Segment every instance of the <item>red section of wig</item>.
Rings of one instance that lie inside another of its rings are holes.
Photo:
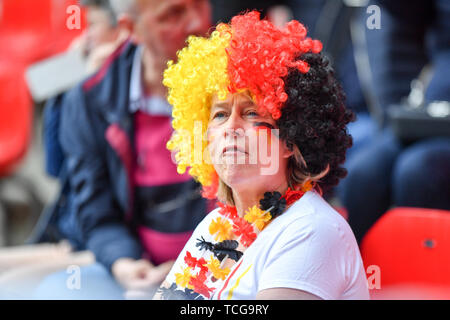
[[[255,97],[261,113],[269,112],[275,120],[280,119],[282,106],[287,99],[287,95],[284,89],[284,83],[283,79],[288,73],[289,68],[296,68],[305,74],[309,69],[308,63],[295,59],[302,54],[308,52],[318,53],[323,49],[320,41],[311,39],[306,37],[306,28],[300,23],[294,20],[288,23],[281,30],[266,20],[260,20],[260,12],[252,11],[244,15],[235,16],[231,21],[232,35],[231,43],[227,50],[229,60],[228,69],[231,84],[229,88],[231,93],[247,88]]]

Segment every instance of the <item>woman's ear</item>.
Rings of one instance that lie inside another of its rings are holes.
[[[289,158],[294,155],[294,151],[293,149],[288,147],[285,141],[283,141],[282,144],[282,157],[285,158]]]

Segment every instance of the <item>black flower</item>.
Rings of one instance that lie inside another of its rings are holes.
[[[221,261],[226,257],[227,257],[233,260],[237,261],[242,257],[243,253],[235,249],[240,245],[236,240],[226,240],[215,244],[208,242],[202,237],[199,240],[198,238],[196,246],[200,248],[200,250],[209,250]]]
[[[161,287],[158,289],[158,293],[161,295],[161,299],[164,300],[204,300],[204,298],[199,294],[190,289],[180,290],[176,284],[174,283],[169,288]]]
[[[260,200],[260,208],[265,211],[271,210],[270,211],[273,218],[274,218],[281,214],[285,210],[286,206],[286,199],[282,198],[282,196],[280,192],[274,191],[276,192],[267,192],[264,194],[264,198]]]
[[[235,261],[237,261],[242,257],[243,253],[237,250],[236,250],[239,245],[238,241],[232,240],[226,240],[221,242],[214,245],[214,247],[213,251],[215,256],[221,261],[227,256],[231,259]]]

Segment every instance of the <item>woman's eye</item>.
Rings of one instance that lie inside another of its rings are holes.
[[[252,110],[252,111],[247,112],[247,116],[255,117],[260,115],[256,112],[256,111]]]
[[[218,112],[214,114],[213,119],[220,118],[222,118],[226,116],[226,113],[224,112]]]

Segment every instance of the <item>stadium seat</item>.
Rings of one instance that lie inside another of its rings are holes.
[[[72,30],[67,27],[67,20],[70,15],[67,11],[67,8],[72,5],[76,5],[79,4],[79,0],[53,0],[52,13],[53,18],[52,23],[52,31],[51,52],[49,52],[49,56],[51,56],[65,51],[75,38],[81,35],[84,30],[86,26],[86,22],[84,18],[85,14],[85,10],[81,10],[81,29],[74,29]]]
[[[12,64],[8,61],[0,61],[0,178],[12,173],[13,169],[17,166],[26,152],[28,147],[32,124],[32,105],[31,98],[28,91],[24,77],[24,67],[20,64]]]
[[[433,298],[439,298],[450,299],[450,211],[415,208],[395,208],[384,214],[370,230],[364,238],[361,245],[361,253],[366,269],[370,266],[378,266],[380,273],[381,291],[377,289],[371,290],[372,296],[379,298],[389,298],[396,297],[402,299],[416,298],[420,299]]]
[[[2,55],[7,56],[26,65],[40,60],[58,53],[66,49],[73,39],[81,34],[85,24],[82,18],[81,29],[69,30],[66,25],[66,21],[70,15],[66,12],[69,5],[78,4],[77,0],[4,0],[0,2],[0,45],[2,48]]]

